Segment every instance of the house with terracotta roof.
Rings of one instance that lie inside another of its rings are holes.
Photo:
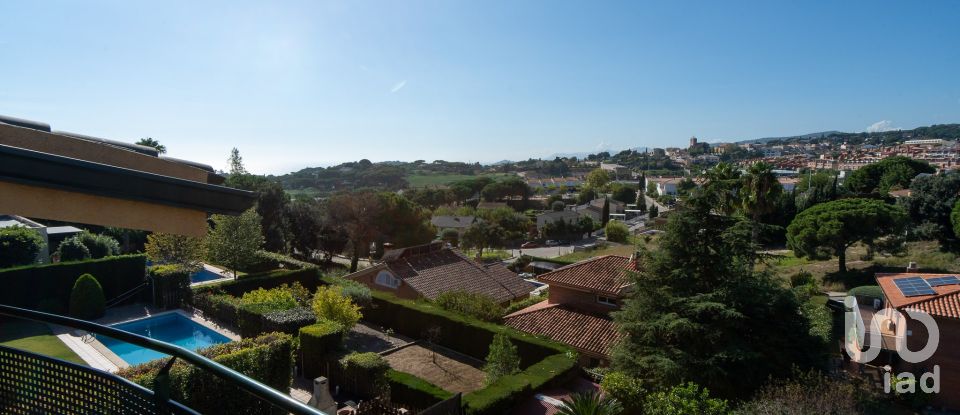
[[[856,341],[868,345],[871,332],[879,331],[882,353],[870,364],[876,366],[889,366],[894,374],[909,372],[914,374],[918,380],[923,373],[933,372],[935,366],[939,367],[940,383],[940,392],[933,397],[932,404],[953,409],[960,409],[960,348],[955,347],[960,343],[960,277],[956,274],[941,274],[908,272],[904,273],[886,273],[876,274],[876,280],[883,293],[882,304],[858,304],[857,312],[866,330]],[[927,327],[909,315],[908,311],[927,313],[934,320],[939,331],[939,345],[931,358],[919,363],[910,363],[900,357],[896,349],[896,342],[904,339],[908,350],[916,352],[926,347],[929,337]],[[899,314],[888,310],[897,310]]]
[[[536,287],[505,267],[502,263],[482,264],[469,258],[457,250],[446,247],[442,241],[428,244],[386,251],[380,263],[344,277],[364,284],[371,289],[390,292],[400,298],[411,299],[426,298],[432,300],[445,292],[464,291],[488,296],[498,303],[507,304],[513,301],[527,298]]]
[[[532,334],[541,335],[572,346],[581,353],[581,364],[587,366],[606,365],[609,361],[611,348],[620,337],[609,313],[620,309],[623,299],[633,287],[628,275],[637,268],[635,260],[623,256],[607,255],[589,259],[565,266],[539,276],[539,280],[549,285],[549,299],[506,316],[504,320],[505,324]]]

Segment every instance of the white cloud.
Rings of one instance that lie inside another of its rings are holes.
[[[893,126],[893,122],[889,120],[882,120],[868,126],[865,131],[869,133],[882,132],[896,130],[900,129]]]
[[[395,93],[404,88],[407,82],[407,80],[403,80],[395,84],[391,89],[391,93]]]

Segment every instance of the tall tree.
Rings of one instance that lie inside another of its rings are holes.
[[[884,194],[893,186],[904,188],[908,187],[910,182],[919,173],[934,173],[935,169],[926,162],[903,156],[894,156],[883,159],[879,162],[867,165],[854,171],[844,180],[844,186],[854,193],[861,194],[868,194],[874,192]]]
[[[902,208],[872,199],[855,198],[838,200],[819,204],[798,214],[787,228],[787,243],[797,257],[822,258],[833,256],[838,257],[839,272],[846,272],[846,250],[855,243],[862,242],[868,245],[874,245],[880,237],[898,237],[904,229],[907,216]]]
[[[604,202],[602,207],[601,218],[601,222],[602,220],[601,226],[606,226],[609,221],[610,213],[610,206],[609,199],[604,198]]]
[[[640,252],[637,272],[630,277],[635,286],[621,311],[614,313],[614,320],[624,337],[613,353],[613,367],[654,387],[667,387],[691,380],[724,396],[745,397],[769,377],[785,375],[793,365],[808,366],[815,352],[805,318],[800,313],[800,305],[794,295],[768,274],[755,271],[756,245],[752,242],[749,223],[739,218],[714,215],[712,199],[694,194],[671,214],[657,250]],[[731,377],[736,377],[738,382],[730,382]]]
[[[469,247],[478,249],[478,255],[482,257],[483,249],[490,247],[499,246],[502,242],[504,235],[504,231],[499,225],[485,221],[480,221],[467,228],[462,237],[462,245]]]
[[[358,262],[360,257],[369,253],[370,245],[380,234],[377,228],[377,222],[380,218],[381,208],[379,197],[376,193],[367,191],[344,193],[338,194],[331,198],[329,202],[328,213],[332,222],[340,224],[348,236],[352,249],[350,272],[355,272],[358,267]]]
[[[152,262],[160,264],[172,264],[179,265],[188,269],[199,269],[204,255],[204,243],[203,239],[195,237],[171,234],[157,233],[153,233],[147,236],[147,241],[145,245],[145,252],[147,256]]]
[[[956,240],[957,236],[953,232],[950,217],[954,205],[960,198],[960,174],[956,173],[951,174],[919,176],[914,179],[910,185],[911,195],[903,201],[914,225],[913,230],[923,230],[923,233],[915,236],[925,239],[936,239],[946,246]]]
[[[773,212],[777,207],[783,189],[772,170],[772,166],[764,162],[757,162],[750,166],[747,172],[742,178],[742,185],[740,191],[741,206],[744,213],[753,220],[754,224],[753,236],[756,241],[759,235],[759,225],[761,216]]]
[[[135,144],[154,148],[159,152],[157,153],[163,154],[167,152],[167,150],[165,146],[161,144],[156,140],[150,137],[146,137],[139,140]]]
[[[234,147],[231,151],[230,155],[228,159],[228,173],[231,175],[244,174],[248,174],[248,172],[245,168],[241,157],[238,149]]]
[[[593,170],[587,175],[586,179],[586,183],[589,187],[601,192],[605,191],[606,187],[610,183],[611,179],[607,171],[599,168]]]
[[[256,252],[261,249],[264,241],[259,217],[254,209],[250,209],[237,216],[217,215],[212,216],[213,225],[206,238],[206,245],[207,255],[210,261],[216,264],[221,265],[233,271],[235,280],[238,276],[237,271],[248,267],[256,261]]]
[[[703,191],[710,197],[715,199],[715,209],[720,213],[728,216],[731,215],[741,207],[741,202],[739,199],[741,182],[740,181],[740,171],[735,168],[732,164],[722,162],[705,172],[704,177],[706,180],[703,184]]]
[[[401,195],[390,192],[383,192],[378,194],[379,209],[381,213],[376,224],[380,234],[380,242],[389,242],[398,247],[404,247],[424,244],[433,240],[436,235],[436,230],[430,222],[430,212]]]

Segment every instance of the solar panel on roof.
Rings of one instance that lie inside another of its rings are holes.
[[[941,277],[928,278],[926,281],[932,287],[960,284],[960,279],[956,276],[945,276]]]
[[[910,277],[906,278],[896,279],[893,281],[903,295],[907,297],[925,295],[934,295],[936,293],[924,279],[919,277]]]

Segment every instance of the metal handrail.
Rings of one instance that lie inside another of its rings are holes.
[[[133,344],[170,355],[188,362],[226,380],[231,381],[239,387],[271,404],[295,414],[310,415],[329,415],[295,400],[289,396],[247,377],[242,374],[215,362],[187,349],[150,338],[102,325],[78,319],[0,304],[0,314],[80,329],[107,336]]]

